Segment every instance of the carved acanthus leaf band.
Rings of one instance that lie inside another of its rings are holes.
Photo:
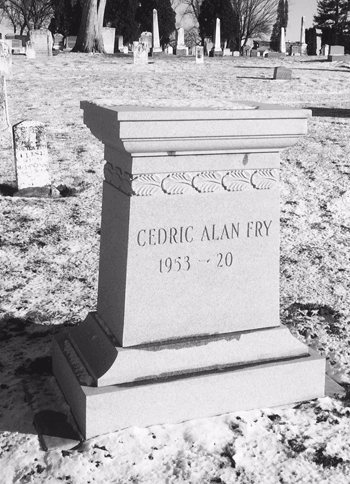
[[[119,167],[113,167],[110,163],[106,163],[104,171],[106,181],[127,195],[146,196],[166,194],[171,195],[178,195],[192,192],[207,193],[211,193],[225,190],[230,192],[256,189],[260,190],[272,189],[278,180],[278,169],[245,170],[221,171],[190,172],[155,174],[151,174],[131,175],[127,172],[123,172]]]

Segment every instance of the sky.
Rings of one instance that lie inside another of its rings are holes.
[[[309,28],[313,26],[313,17],[317,11],[317,0],[288,0],[289,8],[289,20],[287,30],[286,40],[293,41],[300,40],[300,35],[301,17],[305,15],[305,27]]]
[[[313,17],[317,11],[317,0],[288,0],[289,8],[289,20],[287,30],[286,41],[299,41],[300,37],[301,17],[305,15],[305,27],[309,28],[313,26]],[[182,8],[180,5],[177,9],[177,29],[181,26],[186,27],[186,22],[180,20],[182,15],[180,13]]]

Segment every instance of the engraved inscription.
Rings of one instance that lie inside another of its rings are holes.
[[[273,225],[273,220],[255,220],[257,221],[238,222],[234,222],[223,224],[210,224],[203,227],[196,227],[192,225],[186,226],[164,228],[164,227],[139,230],[136,235],[136,242],[139,247],[190,244],[194,242],[206,243],[210,242],[227,241],[240,239],[265,238],[270,237]],[[208,254],[209,258],[190,261],[190,255],[183,255],[175,257],[170,256],[159,259],[159,270],[160,274],[175,273],[182,271],[187,272],[198,263],[200,266],[212,264],[221,269],[235,267],[235,261],[234,252],[230,251],[213,254]]]

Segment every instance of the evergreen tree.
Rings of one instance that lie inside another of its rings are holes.
[[[273,26],[272,32],[270,40],[272,50],[276,51],[280,51],[281,28],[285,28],[285,34],[288,23],[288,15],[289,9],[288,4],[288,0],[279,0],[277,11],[277,16],[275,24]]]
[[[176,27],[175,20],[176,16],[175,12],[172,8],[170,0],[139,0],[139,6],[136,12],[136,20],[139,26],[140,32],[148,31],[149,32],[153,32],[153,9],[156,9],[158,14],[158,21],[160,41],[161,45],[163,46],[169,43],[170,35],[175,31]]]
[[[227,43],[233,51],[239,45],[237,37],[238,35],[238,20],[235,14],[230,0],[203,0],[200,10],[198,21],[199,21],[199,31],[202,41],[206,38],[215,39],[216,18],[220,18],[220,25],[221,43],[227,42]]]
[[[122,35],[125,44],[138,40],[141,32],[140,31],[138,23],[136,20],[136,14],[139,4],[139,0],[111,0],[106,4],[105,19],[105,24],[110,23],[116,30],[116,35]]]
[[[341,45],[345,46],[345,51],[349,53],[350,33],[350,5],[348,0],[319,0],[317,6],[317,15],[314,16],[314,25],[322,30],[322,44],[337,45]]]

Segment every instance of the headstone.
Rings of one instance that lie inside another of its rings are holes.
[[[128,46],[124,46],[123,48],[123,52],[124,54],[128,54],[129,52]]]
[[[222,55],[221,42],[220,22],[220,19],[216,17],[215,39],[214,56],[220,56]]]
[[[162,49],[160,45],[159,31],[157,10],[153,8],[153,47],[152,54],[162,53]]]
[[[203,64],[204,62],[204,47],[202,46],[196,46],[196,64]]]
[[[317,49],[316,51],[317,55],[322,55],[321,48],[322,50],[322,41],[320,36],[317,36],[316,41],[317,45]]]
[[[258,50],[254,49],[253,48],[250,52],[250,56],[252,57],[256,57],[260,56],[260,52]]]
[[[344,54],[344,46],[337,45],[333,45],[329,47],[329,53],[328,55],[334,56],[339,55],[343,56]]]
[[[148,63],[148,45],[147,43],[139,42],[134,42],[133,45],[133,52],[134,64],[137,65],[147,65]]]
[[[123,52],[123,36],[121,35],[115,35],[115,44],[114,51],[117,52]]]
[[[240,52],[238,51],[233,51],[233,56],[235,57],[239,57],[240,56]]]
[[[12,54],[19,54],[23,53],[23,50],[22,41],[18,39],[12,39]]]
[[[322,47],[322,55],[327,56],[329,55],[329,46],[328,44],[324,44]]]
[[[26,57],[32,59],[34,59],[36,56],[36,54],[33,43],[29,41],[28,41],[26,45]]]
[[[185,45],[184,36],[184,30],[181,26],[181,28],[179,28],[177,32],[178,36],[177,38],[176,55],[179,56],[187,56],[188,52],[188,50]]]
[[[12,59],[11,52],[7,43],[3,41],[0,41],[0,77],[4,77],[9,78],[12,76]]]
[[[223,56],[231,56],[231,50],[229,48],[225,48],[223,51]]]
[[[166,50],[168,55],[173,55],[173,47],[170,45],[168,45]]]
[[[29,30],[29,40],[33,45],[36,53],[36,57],[41,56],[52,56],[52,49],[53,43],[52,36],[51,32],[47,29],[42,29],[38,30]]]
[[[214,46],[215,45],[211,42],[207,41],[205,41],[205,47],[207,55],[209,55],[209,53],[210,53]]]
[[[282,66],[274,68],[274,74],[273,78],[277,80],[291,80],[292,78],[292,70],[284,67]]]
[[[152,47],[152,41],[153,37],[151,32],[143,32],[140,37],[139,40],[139,42],[141,42],[145,44],[147,43],[148,47],[148,51],[149,53]]]
[[[285,31],[284,27],[281,27],[280,45],[280,52],[282,53],[286,53],[285,35]]]
[[[77,36],[67,36],[65,40],[65,49],[70,50],[72,50],[75,46],[77,38]]]
[[[307,53],[307,45],[305,42],[305,16],[302,16],[301,18],[301,22],[300,41],[300,55],[306,55]]]
[[[102,35],[104,46],[105,52],[108,54],[113,54],[114,52],[115,38],[115,28],[107,27],[103,27],[102,30]]]
[[[19,190],[30,187],[41,187],[50,185],[51,181],[49,173],[49,168],[47,144],[45,130],[45,126],[41,123],[33,121],[23,121],[13,126],[14,145],[17,185]]]
[[[63,50],[64,46],[64,37],[62,34],[58,33],[54,35],[54,39],[53,48],[55,50]]]
[[[55,337],[52,350],[53,370],[81,430],[86,438],[128,427],[180,422],[234,411],[288,404],[324,396],[326,360],[291,335],[288,329],[280,325],[279,306],[279,188],[280,151],[293,145],[306,131],[310,111],[255,103],[240,103],[236,109],[189,109],[102,105],[83,101],[84,121],[96,137],[105,144],[105,181],[103,190],[101,238],[97,312],[90,313],[83,323]]]

